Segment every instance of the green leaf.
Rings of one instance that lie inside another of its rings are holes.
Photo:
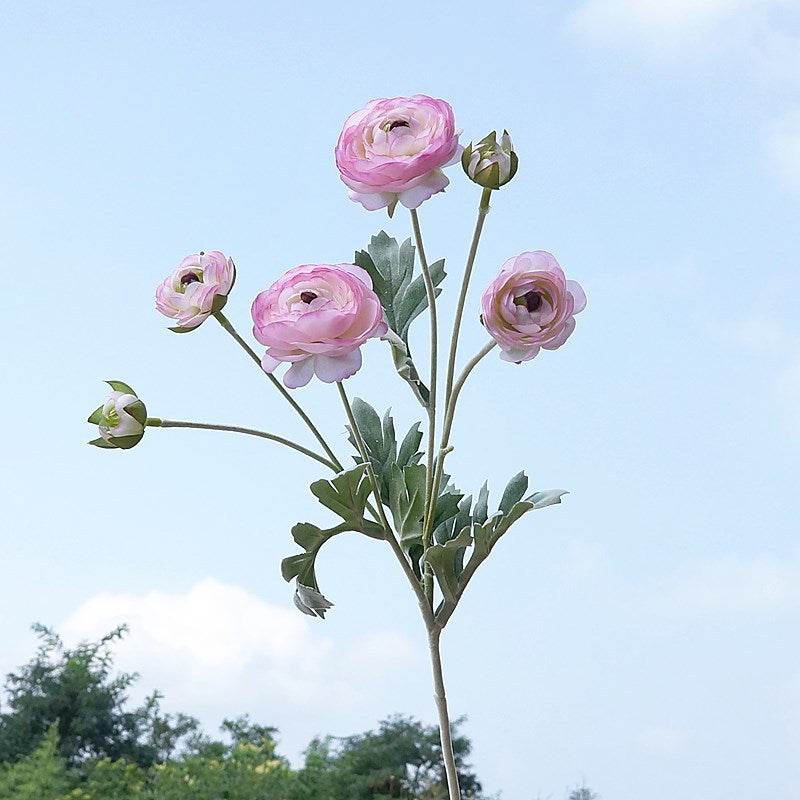
[[[371,406],[359,398],[354,398],[352,405],[357,427],[364,441],[368,456],[374,471],[382,499],[385,503],[389,503],[389,486],[391,479],[391,467],[395,464],[402,468],[410,464],[417,464],[422,454],[417,451],[422,438],[422,433],[418,431],[420,423],[415,423],[406,435],[398,454],[394,422],[389,409],[385,412],[382,420]],[[348,426],[350,444],[358,451],[356,439]],[[360,463],[361,458],[360,454],[354,458]]]
[[[397,332],[406,342],[411,323],[428,307],[427,293],[423,277],[419,275],[413,280],[408,287],[395,301],[395,315],[398,328]],[[441,288],[437,288],[446,276],[444,269],[445,259],[440,259],[429,266],[431,281],[434,287],[434,294],[437,298],[441,292]]]
[[[524,472],[525,471],[521,471],[511,478],[505,489],[499,505],[499,509],[502,513],[507,514],[515,504],[521,500],[524,495],[528,485],[528,479]]]
[[[429,400],[429,390],[421,381],[408,347],[408,336],[411,323],[428,307],[426,287],[422,276],[413,277],[415,260],[415,248],[409,238],[401,244],[383,231],[371,238],[366,251],[357,251],[353,262],[365,269],[371,276],[374,290],[380,299],[391,332],[383,337],[391,342],[394,363],[398,372],[411,386],[420,402],[426,407]],[[431,281],[434,287],[434,294],[438,295],[441,290],[436,287],[445,279],[444,260],[439,260],[430,265]]]
[[[464,529],[454,538],[443,544],[434,545],[425,550],[424,558],[431,565],[446,603],[457,603],[461,589],[459,579],[461,572],[461,562],[464,550],[472,544],[473,539],[469,529]]]
[[[103,418],[103,406],[101,405],[88,417],[87,422],[93,424],[100,424]]]
[[[311,490],[321,503],[348,522],[360,524],[363,520],[365,507],[370,491],[370,486],[365,474],[365,464],[360,464],[354,468],[339,474],[331,480],[326,479],[318,480],[311,484]]]
[[[393,518],[395,529],[400,535],[401,546],[408,552],[412,546],[422,545],[422,530],[425,502],[426,476],[427,471],[425,465],[415,464],[401,468],[396,464],[392,464],[389,485],[389,505]]]
[[[198,325],[189,327],[185,327],[177,326],[168,328],[170,331],[181,334],[190,332],[195,330],[200,326]]]

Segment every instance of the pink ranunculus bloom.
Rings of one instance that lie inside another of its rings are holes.
[[[156,308],[163,314],[177,321],[179,325],[171,330],[183,332],[196,328],[211,314],[222,309],[227,301],[227,297],[235,281],[235,266],[233,261],[217,250],[205,253],[192,254],[184,258],[177,269],[159,285],[156,291]]]
[[[501,359],[518,363],[533,359],[541,348],[553,350],[563,345],[575,328],[574,316],[586,307],[586,295],[577,281],[568,280],[554,256],[542,250],[523,253],[506,261],[495,279],[489,284],[482,297],[482,323],[501,348]]]
[[[320,265],[310,264],[291,269],[270,287],[257,296],[252,304],[253,336],[268,348],[261,362],[266,373],[272,373],[281,362],[292,363],[282,379],[288,388],[305,386],[314,375],[327,384],[340,381],[355,374],[362,364],[360,348],[369,338],[384,335],[388,330],[379,298],[373,290],[371,278],[365,270],[353,264]]]
[[[450,181],[440,169],[458,161],[463,149],[457,140],[461,132],[456,130],[453,110],[447,102],[424,95],[372,100],[346,120],[335,149],[336,163],[343,181],[350,188],[349,197],[371,211],[386,207],[392,211],[398,201],[408,208],[414,209],[434,194],[444,190]]]

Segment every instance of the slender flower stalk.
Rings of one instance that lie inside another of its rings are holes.
[[[333,463],[323,456],[291,440],[281,436],[260,430],[245,427],[219,424],[172,420],[148,417],[145,425],[149,427],[199,429],[238,433],[249,435],[273,441],[303,454],[313,459],[334,471],[339,471]]]
[[[475,229],[469,251],[456,310],[450,346],[445,393],[446,402],[448,403],[454,380],[458,341],[465,303],[472,272],[485,219],[490,209],[489,201],[492,189],[484,188],[482,192]]]
[[[456,309],[450,345],[444,398],[445,406],[445,414],[450,405],[456,364],[458,342],[465,304],[472,272],[485,219],[490,209],[489,202],[492,190],[484,187],[481,196],[476,224],[468,255]],[[441,465],[443,459],[441,451],[437,460],[436,474],[431,485],[431,490],[428,494],[428,506],[426,510],[426,522],[424,530],[430,527],[435,510],[435,502],[438,495],[442,472]],[[443,436],[440,451],[448,445],[448,439]]]
[[[431,345],[430,368],[430,396],[427,409],[429,423],[427,457],[425,508],[425,517],[423,521],[423,550],[430,546],[430,533],[432,518],[435,513],[435,500],[432,494],[436,423],[438,374],[438,322],[435,290],[425,252],[417,213],[416,209],[411,209],[410,213],[426,291],[430,316],[430,333]],[[424,569],[423,586],[428,603],[432,608],[433,600],[433,575],[430,565],[426,562]]]
[[[302,419],[320,444],[338,471],[344,470],[342,465],[320,432],[302,408],[275,376],[268,374],[266,376]],[[216,311],[214,316],[220,324],[234,339],[255,362],[261,371],[261,359],[257,354],[238,333],[228,319],[221,311]]]
[[[450,800],[460,800],[461,796],[458,776],[453,747],[450,721],[444,682],[440,648],[441,627],[437,627],[428,631],[434,686],[434,699],[439,720],[440,737]]]

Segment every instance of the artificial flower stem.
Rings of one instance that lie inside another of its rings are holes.
[[[429,631],[436,625],[434,617],[423,590],[401,548],[397,540],[393,530],[386,517],[376,477],[361,433],[356,423],[352,409],[344,387],[341,382],[337,382],[337,387],[355,440],[362,459],[366,467],[381,524],[385,528],[386,537],[399,561],[417,597],[424,620]]]
[[[439,719],[440,737],[450,800],[461,800],[457,768],[453,749],[451,728],[444,682],[440,648],[441,627],[429,628],[429,642],[434,683],[434,698]]]
[[[469,284],[485,219],[490,209],[489,201],[492,190],[485,187],[482,192],[475,229],[469,251],[462,282],[461,289],[456,309],[449,353],[445,395],[445,402],[448,404],[454,381],[458,341]]]
[[[427,407],[429,423],[429,442],[427,450],[426,490],[425,503],[425,517],[423,521],[423,536],[422,545],[424,550],[430,546],[430,527],[427,517],[435,514],[435,501],[432,494],[433,480],[433,470],[436,428],[436,408],[438,373],[438,325],[435,290],[424,249],[418,215],[416,209],[410,209],[411,220],[420,261],[430,314],[430,324],[431,354],[430,395]],[[433,572],[427,561],[424,566],[423,587],[429,606],[433,608]]]
[[[238,426],[162,419],[148,417],[146,423],[147,427],[178,428],[187,428],[240,433],[270,440],[295,450],[319,462],[334,471],[339,471],[333,463],[321,455],[287,438],[264,431]]]
[[[264,373],[274,386],[294,409],[311,431],[326,453],[337,471],[342,471],[343,467],[320,432],[302,408],[280,382],[273,375]],[[237,342],[255,362],[263,372],[260,359],[257,354],[238,333],[228,319],[221,311],[216,311],[214,316],[220,324]]]
[[[442,435],[439,451],[436,462],[433,490],[438,494],[443,472],[444,457],[453,449],[449,445],[449,439],[452,428],[457,400],[467,378],[478,363],[498,344],[492,339],[487,342],[470,361],[468,361],[452,388],[445,411]]]

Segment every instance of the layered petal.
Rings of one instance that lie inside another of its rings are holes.
[[[494,280],[489,284],[482,297],[481,321],[489,333],[500,345],[502,359],[518,363],[533,359],[541,349],[553,350],[563,345],[575,329],[574,315],[586,308],[586,295],[578,283],[567,279],[554,256],[546,251],[530,251],[521,254],[505,262]]]

